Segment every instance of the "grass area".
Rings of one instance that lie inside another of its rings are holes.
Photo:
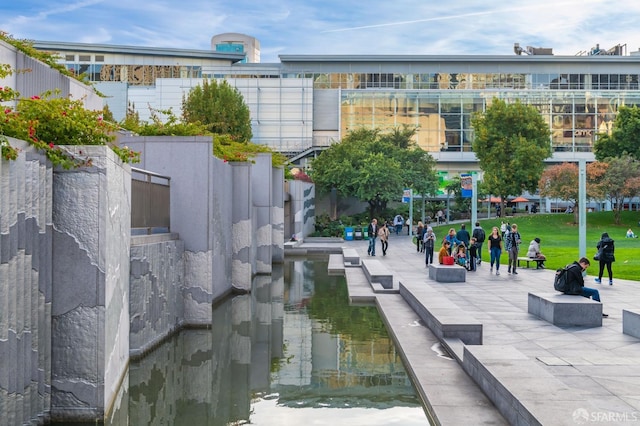
[[[504,219],[518,225],[518,229],[522,237],[522,243],[520,247],[520,256],[525,257],[530,241],[536,237],[541,238],[541,251],[547,257],[546,268],[554,270],[564,266],[579,258],[579,225],[573,223],[573,215],[565,214],[535,214],[529,215],[524,214]],[[614,224],[613,212],[601,212],[587,213],[586,248],[586,256],[591,260],[591,266],[587,271],[588,275],[597,277],[598,269],[598,262],[593,260],[593,256],[596,252],[596,245],[602,233],[607,231],[611,238],[615,240],[615,254],[616,260],[612,265],[614,278],[637,280],[640,275],[640,239],[629,239],[624,237],[628,228],[632,228],[637,235],[640,230],[638,224],[640,213],[626,211],[621,213],[621,222],[619,226]],[[478,218],[488,237],[493,226],[500,227],[501,219],[494,218],[490,219]],[[445,236],[449,228],[454,227],[456,231],[460,229],[460,224],[444,225],[433,227],[439,240]],[[507,254],[503,251],[500,264],[506,264],[508,259]],[[486,241],[483,246],[483,259],[488,260]],[[471,234],[473,226],[467,222],[467,229]],[[604,277],[608,276],[605,269]]]

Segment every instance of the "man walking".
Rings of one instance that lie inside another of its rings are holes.
[[[377,219],[374,218],[368,227],[369,246],[367,251],[368,255],[375,256],[376,239],[378,232],[378,230]]]
[[[516,224],[512,224],[511,227],[510,232],[507,233],[505,237],[506,248],[508,255],[508,272],[516,275],[518,274],[516,270],[518,253],[519,253],[519,246],[521,243],[521,236],[518,231]]]

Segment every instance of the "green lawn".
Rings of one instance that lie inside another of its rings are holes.
[[[522,244],[520,248],[520,256],[526,256],[529,242],[536,237],[541,238],[541,251],[547,256],[546,268],[554,270],[578,259],[579,253],[578,225],[573,223],[573,215],[565,214],[518,214],[514,217],[509,217],[504,220],[518,224],[518,229],[522,236]],[[614,225],[613,212],[607,212],[587,213],[587,233],[586,254],[592,263],[587,272],[589,276],[598,275],[598,262],[593,260],[597,244],[603,232],[608,232],[610,237],[615,240],[615,254],[616,260],[613,264],[613,270],[614,278],[637,280],[640,275],[640,239],[629,239],[624,237],[628,228],[632,228],[637,235],[640,230],[638,223],[640,212],[622,212],[620,225]],[[500,226],[501,219],[480,219],[480,222],[488,236],[493,226]],[[444,225],[434,227],[434,231],[439,239],[443,238],[450,227],[454,227],[456,231],[460,229],[460,225],[456,224],[452,226]],[[507,264],[507,255],[504,251],[501,260],[501,264]],[[486,252],[486,241],[483,247],[483,258],[487,261]],[[469,222],[466,226],[470,233],[473,227]],[[608,276],[605,269],[604,277]]]

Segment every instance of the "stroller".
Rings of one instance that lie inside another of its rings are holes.
[[[466,269],[468,269],[468,260],[466,248],[465,244],[461,242],[461,243],[454,248],[453,252],[453,256],[456,264],[462,266]]]

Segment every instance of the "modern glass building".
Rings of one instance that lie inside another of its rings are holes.
[[[143,119],[149,116],[149,107],[161,109],[171,108],[179,114],[182,96],[206,78],[225,79],[242,93],[251,111],[254,142],[265,144],[287,154],[303,165],[308,156],[338,140],[350,130],[362,127],[388,129],[404,125],[417,127],[416,142],[435,157],[441,170],[464,171],[477,169],[475,156],[472,151],[473,131],[470,121],[474,113],[483,111],[496,98],[535,105],[548,124],[551,135],[549,142],[555,154],[550,162],[574,161],[581,158],[593,160],[592,148],[600,133],[610,133],[619,106],[640,105],[640,55],[623,55],[617,49],[613,55],[587,54],[578,56],[530,55],[453,55],[431,56],[393,55],[281,55],[279,63],[243,63],[244,54],[219,52],[60,43],[36,42],[35,47],[60,53],[62,63],[76,72],[85,72],[101,92],[109,95],[105,100],[118,119],[122,118],[127,107],[134,107]]]

